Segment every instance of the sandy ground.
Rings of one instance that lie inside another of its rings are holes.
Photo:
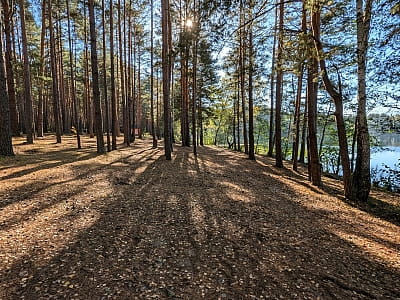
[[[15,139],[16,158],[0,158],[0,299],[328,299],[400,299],[400,201],[398,195],[374,191],[368,204],[360,205],[345,202],[340,194],[340,183],[324,177],[324,189],[317,189],[309,184],[305,171],[293,173],[288,166],[282,170],[275,168],[271,159],[258,157],[258,161],[248,161],[244,154],[211,147],[200,147],[198,156],[194,157],[189,148],[175,147],[172,161],[164,161],[162,147],[151,149],[151,140],[140,140],[130,147],[119,146],[119,150],[99,156],[95,152],[95,140],[83,139],[84,149],[76,150],[74,136],[64,137],[62,145],[56,144],[53,135],[36,141],[34,146],[24,145],[22,139]]]

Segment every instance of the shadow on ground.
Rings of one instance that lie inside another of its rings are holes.
[[[161,155],[161,150],[147,147],[108,165],[80,165],[81,171],[89,167],[93,175],[101,172],[100,180],[106,180],[110,189],[105,195],[82,207],[82,211],[72,211],[62,217],[78,221],[77,216],[88,211],[93,215],[92,221],[82,228],[68,243],[50,256],[40,252],[27,254],[1,273],[1,297],[8,299],[259,299],[273,298],[292,299],[296,298],[315,299],[398,299],[400,295],[397,285],[400,272],[369,255],[355,244],[342,238],[330,227],[334,224],[336,230],[348,231],[333,212],[326,209],[312,209],[301,204],[304,195],[274,175],[280,174],[273,166],[246,160],[242,155],[210,148],[200,148],[198,158],[193,157],[189,150],[177,146],[171,162],[165,161]],[[399,246],[365,232],[361,225],[348,233],[366,237],[395,251],[400,251]],[[88,183],[84,181],[76,187],[76,197]],[[291,182],[304,183],[300,175]],[[90,183],[95,187],[101,182],[95,180]],[[320,193],[314,193],[309,197],[317,197]],[[77,171],[76,178],[83,175]],[[73,196],[66,193],[63,197]]]

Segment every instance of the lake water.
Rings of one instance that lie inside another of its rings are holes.
[[[400,190],[400,134],[385,134],[377,137],[380,142],[381,146],[379,147],[373,147],[371,150],[371,172],[373,181],[380,181],[380,185],[387,185],[388,177],[390,177],[390,184],[394,190]]]
[[[384,135],[375,136],[380,143],[380,147],[371,147],[371,158],[370,162],[371,172],[371,181],[382,186],[390,186],[391,189],[398,191],[400,191],[400,134],[382,134]],[[328,168],[329,172],[334,172],[329,165]],[[339,174],[341,175],[343,171],[339,170]]]
[[[386,147],[372,148],[371,151],[371,169],[377,168],[378,169],[384,168],[384,165],[389,166],[387,167],[393,168],[400,163],[400,147],[388,146],[390,147]]]

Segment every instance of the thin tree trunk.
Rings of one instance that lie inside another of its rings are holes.
[[[252,24],[250,24],[249,27],[249,56],[248,85],[248,89],[249,111],[249,159],[251,160],[255,160],[254,137],[254,121],[253,98],[253,63],[254,59],[253,38],[253,31]],[[252,15],[249,16],[252,17]]]
[[[298,155],[300,135],[300,119],[301,101],[302,89],[304,70],[304,59],[299,64],[299,73],[297,79],[297,90],[295,108],[294,124],[295,128],[295,134],[293,143],[292,154],[292,162],[293,170],[297,172],[298,166]],[[306,4],[307,3],[303,2],[302,9],[302,19],[301,24],[302,32],[305,36],[307,33],[307,15]],[[303,51],[303,47],[298,49]]]
[[[138,71],[137,80],[138,84],[137,88],[138,100],[137,106],[138,114],[138,118],[137,122],[139,130],[139,138],[142,139],[143,137],[143,107],[142,103],[141,84],[141,56],[140,41],[139,39],[137,47],[138,55]]]
[[[283,46],[284,48],[283,41],[283,35],[284,13],[284,3],[282,0],[279,5],[279,30],[278,41],[277,64],[277,71],[276,94],[276,107],[275,130],[275,165],[280,168],[284,167],[283,166],[282,154],[281,129],[281,110],[282,96],[283,74]]]
[[[233,143],[233,147],[234,151],[236,151],[238,150],[237,145],[236,128],[236,104],[237,100],[235,97],[233,100],[233,114],[232,127]]]
[[[307,118],[308,114],[308,106],[307,102],[308,96],[308,88],[307,90],[306,101],[304,107],[303,119],[302,126],[302,134],[300,146],[299,162],[304,164],[305,162],[305,158],[307,135],[307,126],[308,122]]]
[[[367,202],[371,187],[370,172],[370,145],[366,109],[366,68],[368,43],[369,37],[371,18],[372,4],[373,0],[365,0],[365,5],[363,8],[364,0],[356,0],[357,26],[357,44],[358,88],[357,131],[357,155],[355,168],[352,180],[352,194],[351,199],[359,201]]]
[[[339,145],[339,149],[343,171],[343,175],[344,193],[347,198],[351,197],[352,192],[351,181],[351,173],[348,149],[347,137],[343,112],[343,99],[341,91],[341,81],[339,76],[339,91],[336,90],[329,78],[325,62],[322,56],[323,52],[322,45],[320,41],[320,8],[318,4],[313,6],[313,9],[311,19],[313,35],[313,39],[319,63],[322,73],[322,78],[327,91],[332,98],[335,104],[335,116],[337,125]]]
[[[94,138],[94,130],[93,109],[92,100],[90,96],[90,88],[89,69],[88,38],[86,14],[86,6],[84,3],[84,19],[85,17],[84,24],[84,49],[85,67],[85,71],[84,69],[85,75],[84,84],[85,94],[86,114],[87,124],[87,128],[90,138]]]
[[[278,24],[278,7],[276,4],[275,13],[274,32],[274,36],[272,54],[271,68],[270,83],[270,108],[269,131],[269,143],[267,156],[272,157],[273,153],[274,146],[275,140],[274,131],[274,76],[276,61],[276,48]]]
[[[319,146],[319,156],[320,160],[321,160],[323,148],[324,143],[325,139],[325,134],[327,125],[329,121],[329,117],[331,113],[331,109],[332,103],[331,101],[329,104],[328,110],[326,114],[326,116],[323,123],[321,136]]]
[[[115,75],[114,52],[114,45],[113,12],[113,0],[110,0],[109,6],[110,16],[110,59],[111,93],[111,121],[112,143],[112,150],[117,150],[117,136],[118,132],[117,130],[118,122],[117,111],[116,96],[115,79],[116,81]]]
[[[0,156],[13,156],[14,154],[12,145],[11,130],[10,108],[9,104],[9,100],[7,92],[5,71],[4,67],[3,50],[3,34],[1,31],[2,25],[0,19]]]
[[[59,82],[59,91],[60,99],[62,132],[69,134],[71,127],[69,123],[70,118],[69,117],[69,111],[68,107],[67,98],[65,95],[65,80],[64,75],[63,52],[64,54],[63,47],[62,39],[61,24],[61,18],[59,15],[59,9],[56,10],[57,28],[57,44],[59,56],[58,54],[58,63],[57,65],[59,69],[58,73],[59,75],[58,84]],[[59,0],[57,0],[57,7],[60,8]]]
[[[246,53],[245,48],[246,50],[244,38],[245,34],[245,28],[242,27],[243,22],[244,23],[243,0],[240,0],[240,25],[241,27],[239,33],[240,41],[240,53],[239,57],[240,61],[240,81],[241,99],[242,111],[243,133],[244,144],[245,150],[245,154],[249,153],[248,145],[247,122],[246,118],[245,83],[245,64],[246,60],[245,59]]]
[[[71,87],[72,101],[74,109],[74,114],[75,124],[77,143],[77,149],[81,149],[80,131],[79,116],[79,107],[78,100],[76,96],[75,81],[75,76],[73,60],[73,49],[72,45],[70,13],[69,0],[67,0],[66,3],[67,8],[68,28],[69,55],[70,73]]]
[[[236,87],[237,91],[237,106],[236,110],[237,120],[237,137],[238,149],[239,153],[241,151],[240,136],[240,64],[238,61],[237,68],[237,83]]]
[[[134,142],[134,132],[132,132],[133,124],[132,106],[134,102],[133,99],[132,94],[133,87],[131,75],[132,75],[131,69],[132,69],[131,63],[132,51],[132,37],[133,33],[131,15],[131,10],[127,8],[126,2],[125,0],[124,11],[124,46],[125,52],[124,50],[125,69],[126,95],[127,102],[126,103],[126,111],[128,131],[128,137],[130,142]],[[132,7],[132,0],[129,0],[129,7]],[[128,28],[126,28],[126,19],[128,19]],[[125,43],[128,42],[128,45]]]
[[[12,37],[11,35],[12,27],[13,9],[10,8],[10,0],[1,0],[2,4],[4,17],[4,23],[5,45],[5,61],[8,96],[9,101],[10,113],[11,131],[14,136],[19,136],[20,134],[18,119],[14,78],[12,47]]]
[[[204,136],[203,119],[203,115],[202,100],[201,93],[202,89],[202,85],[199,89],[200,93],[198,99],[198,114],[199,132],[199,144],[202,146],[204,146]],[[201,80],[200,82],[202,82]]]
[[[101,105],[100,96],[99,82],[98,65],[97,51],[96,42],[95,17],[94,12],[94,0],[88,0],[89,12],[90,31],[91,53],[92,77],[93,85],[92,83],[93,93],[93,101],[95,113],[94,124],[95,129],[96,133],[97,147],[97,153],[101,154],[105,152],[103,136],[102,119]]]
[[[321,186],[322,184],[317,141],[317,126],[316,122],[317,116],[317,93],[318,83],[314,81],[318,74],[318,67],[316,58],[311,58],[308,69],[308,77],[307,81],[308,85],[308,98],[307,100],[308,108],[308,156],[309,174],[312,184],[316,186]]]
[[[171,160],[171,149],[172,147],[171,142],[170,119],[170,98],[169,100],[170,92],[170,70],[171,72],[170,63],[170,49],[169,40],[170,42],[169,33],[170,33],[169,26],[169,0],[161,0],[161,5],[162,37],[162,58],[163,80],[163,90],[164,112],[164,142],[165,154],[166,160]]]
[[[124,69],[123,61],[122,34],[122,30],[121,5],[121,0],[118,0],[118,33],[119,65],[120,78],[121,90],[121,96],[122,100],[121,102],[123,109],[123,119],[124,137],[124,141],[125,143],[129,143],[128,132],[128,125],[126,122],[125,111],[126,113],[126,95]]]
[[[154,11],[153,13],[154,7],[153,0],[151,0],[150,4],[151,6],[151,34],[150,41],[151,39],[150,54],[150,103],[151,125],[151,129],[153,145],[153,148],[157,148],[157,140],[155,130],[154,121],[155,123],[154,112],[154,60],[154,49],[153,45],[154,25]]]
[[[45,0],[42,0],[41,8],[42,12],[41,21],[41,30],[40,53],[40,65],[39,67],[40,85],[38,93],[38,100],[37,127],[36,125],[37,131],[37,137],[43,137],[44,133],[43,126],[44,94],[44,81],[43,77],[45,76],[45,66],[44,62],[45,48],[46,23],[46,5]]]
[[[21,25],[22,47],[23,54],[24,86],[25,110],[25,124],[27,136],[27,144],[33,144],[33,108],[31,92],[30,64],[29,60],[28,49],[28,43],[26,33],[25,13],[24,0],[19,0],[19,4],[20,8],[19,7]]]
[[[158,106],[160,106],[159,87],[159,73],[157,68],[156,70],[156,114],[157,118],[156,127],[157,138],[158,140],[161,139],[161,130],[160,132],[161,124],[161,108]]]
[[[52,80],[52,88],[53,108],[54,120],[56,136],[56,142],[61,144],[61,134],[62,134],[60,118],[59,96],[58,83],[58,72],[57,68],[56,49],[54,34],[52,15],[52,8],[51,1],[48,1],[48,9],[47,13],[48,13],[49,24],[50,46],[50,53]]]
[[[292,166],[294,171],[298,171],[298,152],[299,148],[300,132],[300,116],[301,98],[302,90],[303,72],[304,68],[302,62],[300,68],[300,73],[298,74],[297,81],[297,89],[295,105],[295,110],[294,121],[295,131],[292,152]]]
[[[102,15],[103,37],[103,89],[104,98],[105,112],[105,128],[106,132],[107,150],[109,153],[111,150],[110,130],[109,125],[109,107],[107,83],[107,76],[106,55],[106,29],[105,12],[106,10],[105,6],[105,2],[106,1],[102,0]]]
[[[197,22],[198,18],[195,17],[193,21],[195,27],[193,29],[195,34],[194,35],[193,58],[193,67],[192,90],[192,132],[193,154],[197,156],[197,151],[196,128],[196,119],[197,85],[197,61],[198,39],[198,33],[200,29],[200,25],[198,21]],[[196,5],[196,0],[194,0],[194,15],[197,16]]]

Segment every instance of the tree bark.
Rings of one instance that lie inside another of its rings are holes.
[[[14,154],[12,145],[11,130],[10,108],[9,104],[9,100],[7,92],[5,71],[4,67],[3,50],[3,35],[0,31],[0,156],[13,156]],[[0,27],[1,29],[1,22]]]
[[[107,77],[106,55],[106,26],[105,15],[106,9],[104,0],[102,0],[102,16],[103,36],[102,34],[103,39],[102,43],[103,47],[103,81],[103,94],[104,98],[105,114],[105,128],[106,132],[107,150],[109,153],[111,150],[111,144],[109,122],[109,103],[108,98]]]
[[[74,116],[76,133],[77,143],[77,149],[81,149],[80,129],[79,118],[79,106],[78,99],[76,96],[75,80],[75,76],[73,60],[73,50],[72,43],[71,30],[70,9],[69,4],[70,4],[69,0],[67,0],[66,3],[67,9],[68,27],[68,31],[69,53],[70,74],[71,86],[71,90],[72,102],[74,109]]]
[[[101,154],[105,152],[103,136],[102,117],[101,106],[99,85],[98,62],[97,54],[96,37],[95,23],[94,4],[94,0],[88,0],[89,12],[90,35],[91,49],[91,56],[92,78],[93,100],[95,116],[94,121],[94,125],[96,133],[97,147],[97,153]]]
[[[171,152],[172,144],[171,146],[170,113],[170,61],[170,49],[169,40],[170,42],[169,33],[170,33],[169,26],[169,0],[161,0],[161,11],[162,33],[162,58],[163,80],[163,91],[164,113],[164,144],[165,154],[166,160],[171,160]]]
[[[249,59],[248,82],[248,89],[249,111],[249,160],[256,160],[255,156],[254,125],[254,120],[253,97],[253,70],[254,60],[253,37],[253,31],[252,24],[249,24]],[[253,9],[252,7],[249,9]],[[249,16],[252,17],[252,15]]]
[[[363,8],[364,0],[357,0],[356,3],[357,25],[357,55],[358,91],[358,95],[357,99],[358,103],[357,116],[357,155],[355,168],[352,179],[352,194],[351,199],[359,201],[367,202],[371,187],[370,172],[370,146],[368,126],[367,122],[366,103],[367,99],[366,94],[366,57],[367,53],[371,19],[372,5],[373,0],[365,0],[365,5]]]
[[[323,49],[320,40],[320,10],[319,6],[314,6],[311,18],[312,27],[314,43],[317,56],[322,73],[322,80],[327,91],[333,100],[335,105],[335,115],[338,133],[339,146],[339,150],[343,171],[343,175],[344,193],[347,198],[351,197],[351,173],[348,149],[347,137],[346,132],[343,109],[343,98],[341,92],[338,92],[330,80],[328,76],[325,60],[323,58]]]
[[[111,121],[112,143],[112,150],[117,150],[117,132],[118,134],[117,128],[118,124],[117,111],[116,96],[115,75],[114,52],[114,45],[113,12],[113,0],[110,0],[109,6],[110,16],[110,69],[111,75],[110,73],[111,79]]]
[[[243,0],[240,0],[240,26],[239,35],[240,43],[239,48],[240,46],[239,53],[240,51],[239,60],[240,83],[241,99],[242,112],[243,134],[244,146],[245,150],[245,154],[249,153],[248,145],[247,122],[246,114],[245,83],[245,61],[246,63],[245,56],[246,56],[245,49],[246,49],[245,44],[244,38],[245,34],[245,30],[242,25],[244,23]]]
[[[40,85],[38,93],[39,93],[38,98],[37,127],[36,125],[37,133],[37,137],[43,137],[44,133],[43,123],[44,123],[43,115],[44,105],[44,81],[43,77],[45,76],[45,66],[44,61],[45,49],[46,21],[46,4],[45,0],[42,0],[41,8],[42,12],[41,21],[41,29],[40,52],[40,65],[39,76],[41,76],[40,81]]]
[[[295,131],[292,152],[292,166],[294,171],[298,171],[298,155],[300,136],[300,118],[301,102],[301,98],[303,86],[304,64],[304,58],[299,63],[299,70],[298,68],[299,73],[297,79],[297,89],[295,105],[295,112],[294,121]],[[303,1],[302,12],[301,29],[303,34],[303,38],[305,38],[307,33],[307,16],[306,3]],[[299,50],[305,50],[302,46]]]
[[[4,17],[4,23],[5,45],[5,63],[7,78],[7,87],[9,100],[11,129],[13,136],[19,136],[20,134],[18,119],[17,107],[16,100],[16,95],[14,79],[13,61],[12,48],[12,35],[11,37],[13,11],[10,7],[10,0],[1,0],[2,4]]]
[[[154,48],[153,44],[154,30],[154,5],[153,0],[150,1],[151,9],[151,36],[150,38],[151,42],[150,49],[150,102],[151,126],[151,130],[152,136],[153,148],[157,148],[157,141],[155,129],[154,104]]]
[[[60,110],[60,106],[58,88],[58,72],[57,67],[56,48],[56,44],[54,36],[51,1],[48,1],[47,4],[48,11],[47,12],[49,20],[49,24],[50,46],[50,60],[52,80],[52,89],[53,105],[54,123],[57,143],[61,143],[61,133]]]
[[[27,136],[27,144],[33,144],[33,108],[31,92],[31,88],[30,65],[28,51],[28,43],[26,33],[25,10],[24,4],[24,0],[19,0],[19,7],[21,26],[22,48],[23,54],[24,86],[25,110],[25,125]]]
[[[278,15],[278,6],[276,6],[275,11],[274,34],[272,53],[271,69],[270,82],[270,108],[269,131],[269,138],[268,151],[267,156],[271,157],[273,156],[273,152],[275,140],[274,131],[274,77],[276,57],[276,45],[277,37]]]
[[[197,152],[196,125],[196,114],[197,92],[197,62],[198,40],[198,34],[200,30],[200,25],[199,18],[197,18],[196,4],[196,0],[194,0],[194,15],[196,16],[193,21],[194,27],[193,26],[194,35],[193,58],[193,66],[192,89],[192,132],[193,154],[197,156]]]
[[[277,63],[276,96],[276,106],[275,129],[275,165],[280,168],[284,167],[283,166],[282,153],[281,128],[281,112],[282,96],[283,74],[283,30],[284,20],[284,2],[280,0],[279,9],[279,31],[278,40]]]

